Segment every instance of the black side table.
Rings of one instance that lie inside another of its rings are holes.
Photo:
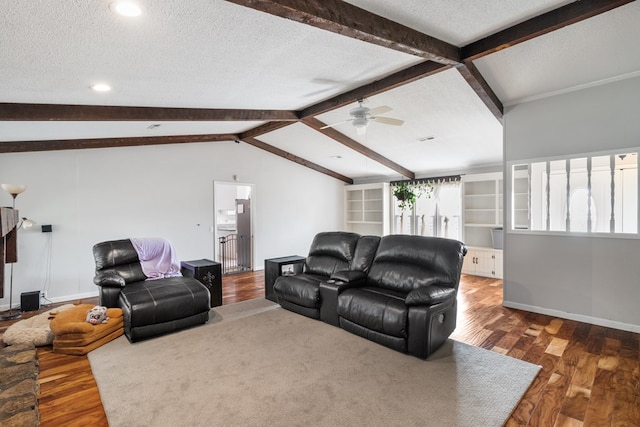
[[[285,257],[275,258],[265,260],[265,298],[266,298],[277,303],[277,299],[273,291],[273,286],[277,278],[282,275],[293,275],[302,273],[304,264],[306,258],[299,256],[289,256]]]
[[[196,279],[206,286],[210,293],[211,299],[211,307],[222,306],[222,281],[221,264],[212,260],[204,259],[181,262],[181,272],[184,277],[190,277]]]

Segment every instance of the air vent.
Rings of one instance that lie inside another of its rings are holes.
[[[433,136],[427,136],[423,137],[417,138],[417,141],[422,142],[434,140],[436,138]]]

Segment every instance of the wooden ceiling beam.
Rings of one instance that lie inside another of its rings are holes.
[[[240,133],[240,139],[253,137],[257,137],[264,134],[277,130],[284,127],[288,126],[295,122],[282,122],[284,121],[277,122],[269,122],[264,124]]]
[[[220,109],[180,108],[148,107],[81,105],[39,104],[0,103],[0,120],[27,121],[297,121],[298,117],[295,111],[279,110]]]
[[[444,64],[454,65],[460,62],[460,52],[458,47],[362,9],[341,0],[227,0],[229,2],[309,25],[328,31],[374,44],[387,48],[413,55]]]
[[[456,68],[462,76],[476,93],[485,105],[498,120],[502,123],[503,115],[503,104],[480,73],[472,62],[470,62],[460,65]]]
[[[50,151],[80,149],[122,147],[187,143],[215,142],[224,141],[232,141],[237,140],[239,136],[235,134],[210,134],[206,135],[190,135],[168,136],[140,137],[106,138],[84,139],[52,140],[20,141],[0,142],[0,153],[34,152],[41,151]]]
[[[546,34],[564,27],[573,24],[632,2],[636,0],[579,0],[530,19],[470,44],[462,48],[461,53],[462,61],[468,62],[485,56],[498,51]]]
[[[324,174],[348,184],[353,184],[353,180],[350,178],[326,168],[317,164],[275,147],[265,143],[253,137],[246,137],[241,139],[241,141],[266,151],[303,166]]]
[[[302,120],[304,124],[332,139],[365,156],[393,170],[410,179],[415,179],[415,173],[372,150],[332,128],[322,128],[327,125],[314,117],[309,117]]]
[[[303,119],[321,114],[344,106],[357,101],[357,100],[378,94],[410,83],[451,68],[450,66],[437,63],[430,61],[425,61],[421,63],[400,71],[381,79],[336,96],[332,98],[306,108],[298,112],[298,116]]]

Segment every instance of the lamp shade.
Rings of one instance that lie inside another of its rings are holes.
[[[13,196],[14,198],[19,194],[23,193],[27,189],[27,185],[7,184],[1,184],[2,189]]]
[[[32,227],[36,224],[36,222],[25,217],[22,218],[22,223],[21,225],[23,229],[28,229]]]

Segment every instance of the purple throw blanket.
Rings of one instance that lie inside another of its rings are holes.
[[[167,239],[159,238],[129,238],[138,255],[142,269],[144,274],[151,280],[170,277],[177,277],[181,276],[180,267],[171,243]]]

